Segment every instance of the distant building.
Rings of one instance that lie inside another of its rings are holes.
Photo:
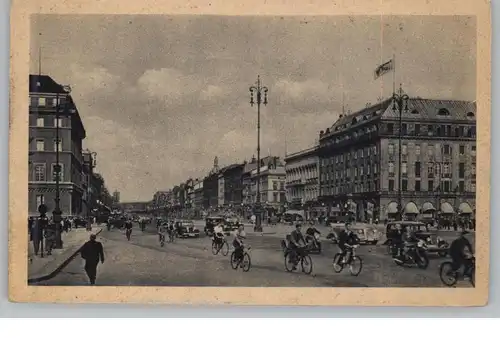
[[[31,141],[29,145],[30,158],[28,184],[28,211],[31,216],[38,215],[38,206],[43,203],[48,207],[48,212],[51,213],[55,209],[56,185],[56,150],[59,146],[59,163],[61,168],[60,177],[60,206],[63,216],[80,215],[84,213],[82,202],[84,198],[84,186],[85,178],[82,174],[83,161],[82,152],[82,140],[87,136],[80,116],[75,104],[68,90],[49,76],[45,75],[29,75],[29,136]],[[59,129],[59,145],[56,145],[56,129]],[[59,119],[55,118],[59,114]]]
[[[118,206],[123,212],[130,213],[144,213],[148,211],[149,209],[150,202],[146,202],[122,202],[118,204]]]
[[[114,203],[118,204],[119,202],[120,204],[120,192],[118,191],[114,191],[113,194],[113,199]]]
[[[286,200],[286,192],[285,188],[286,176],[285,167],[278,157],[273,157],[272,161],[268,162],[268,164],[260,168],[260,203],[267,211],[269,215],[279,212],[285,206]],[[254,206],[257,201],[257,186],[259,179],[257,173],[257,169],[253,169],[250,174],[250,201]]]
[[[204,208],[204,180],[196,179],[194,183],[193,192],[193,200],[194,212],[196,218],[201,217],[201,213]]]
[[[254,203],[255,193],[252,194],[252,171],[257,168],[258,164],[256,159],[254,155],[250,162],[244,163],[243,171],[241,180],[242,182],[242,204],[248,208],[246,209],[253,207]],[[269,164],[280,163],[279,157],[273,156],[268,156],[261,159],[261,167],[269,166]]]
[[[311,211],[312,208],[318,207],[316,204],[319,194],[319,167],[318,146],[287,155],[285,159],[286,181],[286,189],[288,205],[289,209],[296,209],[300,210],[305,209]]]
[[[394,106],[392,98],[361,110],[350,115],[342,116],[330,127],[320,133],[319,150],[320,166],[320,200],[332,210],[343,206],[349,200],[355,203],[354,211],[358,220],[365,220],[373,217],[380,220],[396,217],[398,210],[411,210],[421,213],[447,214],[472,212],[475,208],[476,178],[476,103],[467,101],[409,98],[407,110],[403,111],[401,118],[401,129],[399,112],[393,110]],[[398,203],[400,190],[402,203]],[[398,162],[401,150],[401,164]],[[399,144],[401,130],[401,149]]]

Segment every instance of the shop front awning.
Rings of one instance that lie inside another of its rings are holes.
[[[459,213],[462,214],[472,214],[473,212],[473,211],[469,204],[464,202],[459,205]]]
[[[404,214],[419,214],[418,209],[415,203],[411,202],[410,202],[405,206],[404,210]]]
[[[391,202],[387,207],[387,213],[389,214],[393,214],[398,213],[398,203],[396,202]]]
[[[436,211],[436,209],[431,202],[427,202],[423,204],[422,209],[422,213],[431,213],[435,211]]]
[[[450,203],[446,202],[441,204],[441,213],[446,214],[453,214],[454,212],[454,210]]]

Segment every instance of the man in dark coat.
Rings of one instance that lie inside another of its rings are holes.
[[[85,243],[81,251],[81,256],[85,261],[85,270],[89,278],[91,286],[95,284],[97,271],[97,267],[99,260],[104,264],[104,258],[103,247],[101,243],[96,240],[96,235],[92,234],[89,241]]]

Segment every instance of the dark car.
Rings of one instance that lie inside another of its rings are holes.
[[[183,238],[194,237],[198,237],[200,236],[200,232],[194,225],[193,221],[187,220],[176,220],[174,224],[174,227],[176,231],[178,237]]]
[[[227,234],[238,229],[240,224],[239,219],[234,217],[229,217],[224,220],[224,232]]]
[[[211,236],[213,234],[213,230],[216,225],[222,222],[223,224],[225,221],[225,219],[221,216],[210,216],[205,219],[205,223],[204,232],[209,236]]]

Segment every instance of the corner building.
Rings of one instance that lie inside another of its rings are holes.
[[[476,173],[476,103],[467,101],[410,98],[401,116],[394,106],[392,99],[387,100],[349,115],[342,116],[329,128],[320,132],[319,148],[320,192],[319,200],[325,203],[330,211],[337,210],[350,201],[356,203],[355,213],[357,220],[365,221],[369,218],[384,220],[397,214],[399,208],[406,210],[413,209],[420,213],[451,214],[475,211]],[[401,207],[399,207],[399,194],[401,194]],[[399,154],[401,150],[401,165],[399,163]]]

